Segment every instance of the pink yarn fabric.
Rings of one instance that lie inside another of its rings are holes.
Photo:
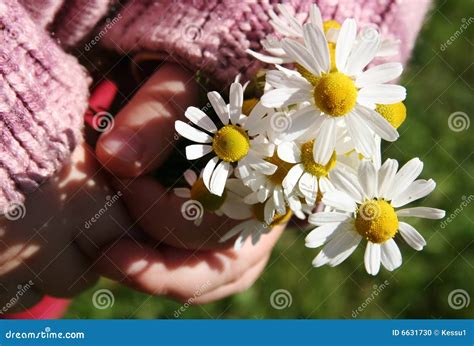
[[[8,210],[10,204],[23,202],[24,194],[34,190],[60,168],[81,138],[82,117],[87,105],[88,86],[87,75],[75,58],[64,53],[46,32],[33,23],[23,7],[13,0],[3,0],[0,4],[0,36],[2,40],[0,47],[0,214]]]
[[[225,85],[239,73],[249,78],[261,65],[245,53],[245,49],[261,50],[260,40],[272,32],[268,12],[271,8],[277,13],[277,0],[177,0],[130,0],[116,15],[117,20],[107,24],[106,29],[97,25],[111,9],[112,0],[1,0],[0,5],[0,101],[0,215],[11,203],[24,201],[24,194],[34,190],[62,166],[81,137],[82,117],[87,104],[88,87],[87,76],[75,58],[64,53],[58,45],[69,50],[95,32],[101,34],[100,44],[120,53],[132,54],[146,51],[153,52],[164,59],[179,63],[193,71],[200,70],[214,81]],[[409,56],[429,5],[430,0],[316,0],[325,19],[335,19],[340,22],[349,17],[355,17],[362,26],[371,23],[377,26],[384,36],[401,40],[401,54],[395,60],[405,62]],[[299,20],[304,21],[307,17],[312,0],[290,0],[285,2],[292,6]],[[52,39],[45,29],[51,31]]]
[[[280,1],[265,0],[255,1],[242,1],[188,0],[180,1],[166,0],[164,1],[131,1],[122,12],[122,19],[108,31],[102,42],[107,48],[134,53],[148,51],[158,53],[161,58],[177,62],[192,70],[201,70],[213,80],[223,83],[229,83],[240,72],[249,78],[261,65],[245,53],[245,49],[261,50],[260,40],[273,31],[269,21],[268,9],[272,9],[278,14],[276,6]],[[334,19],[340,22],[349,17],[356,18],[361,27],[370,24],[377,27],[386,38],[396,38],[401,40],[401,54],[391,58],[404,63],[409,56],[429,5],[430,0],[366,0],[362,1],[348,0],[316,0],[325,20]],[[296,15],[301,22],[306,20],[312,0],[291,0],[286,2],[294,8]]]

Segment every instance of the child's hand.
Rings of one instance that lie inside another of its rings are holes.
[[[176,65],[167,64],[162,67],[150,78],[121,112],[115,117],[115,124],[112,130],[102,135],[98,143],[96,150],[100,162],[112,172],[113,176],[121,178],[119,183],[128,187],[123,190],[125,202],[131,215],[142,228],[156,240],[160,240],[169,245],[190,249],[207,249],[228,247],[229,243],[225,244],[219,243],[219,239],[235,224],[230,220],[205,214],[203,223],[198,227],[182,216],[181,208],[185,200],[174,195],[171,189],[164,188],[150,173],[162,164],[173,150],[176,143],[174,125],[176,119],[183,119],[186,108],[192,105],[198,105],[198,95],[201,91],[193,73],[185,71]]]
[[[28,308],[41,299],[44,294],[60,297],[72,297],[95,284],[98,277],[92,269],[93,259],[100,255],[100,248],[124,235],[129,226],[126,214],[115,192],[108,188],[100,168],[93,159],[91,149],[83,145],[75,150],[71,158],[71,163],[65,166],[59,174],[28,197],[25,206],[19,206],[17,214],[4,217],[0,221],[0,309],[7,306],[8,310],[2,313]],[[6,304],[13,299],[18,301],[13,308]],[[19,217],[16,221],[13,216]]]

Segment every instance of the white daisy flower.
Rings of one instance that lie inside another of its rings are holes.
[[[270,232],[275,226],[285,224],[290,220],[292,213],[289,209],[283,214],[275,214],[269,223],[264,220],[264,204],[260,203],[252,206],[253,214],[253,218],[242,222],[235,226],[220,239],[220,242],[224,242],[238,235],[239,235],[236,239],[234,245],[234,250],[239,250],[248,238],[251,238],[252,244],[255,245],[260,239],[262,235]]]
[[[315,162],[313,158],[313,153],[314,141],[310,141],[303,143],[287,142],[278,146],[278,155],[284,162],[290,162],[292,166],[283,179],[282,185],[286,194],[292,194],[295,189],[304,196],[305,200],[308,205],[315,205],[318,196],[318,192],[323,193],[331,189],[332,185],[327,177],[329,173],[336,165],[336,155],[335,150],[326,165],[322,165]]]
[[[186,208],[196,207],[200,210],[194,212],[195,216],[191,218],[198,227],[203,221],[205,211],[213,213],[219,216],[226,216],[232,219],[239,220],[247,219],[252,216],[250,208],[242,202],[243,198],[248,193],[240,180],[236,179],[228,179],[224,193],[220,196],[213,194],[206,188],[202,177],[198,177],[193,170],[186,170],[183,175],[189,187],[174,188],[174,192],[176,196],[195,202],[188,205],[183,204],[183,213],[187,212]]]
[[[242,84],[233,83],[230,88],[230,105],[226,104],[222,97],[216,92],[209,92],[208,97],[210,102],[222,124],[217,126],[203,111],[195,107],[189,107],[184,114],[193,124],[199,127],[199,129],[179,120],[175,122],[175,129],[181,136],[198,143],[186,147],[186,157],[190,160],[198,159],[209,153],[216,155],[208,162],[203,171],[203,177],[204,185],[214,194],[221,196],[223,192],[228,177],[231,173],[233,166],[236,166],[236,173],[243,178],[248,175],[252,169],[257,169],[267,174],[271,174],[276,170],[275,166],[263,159],[274,148],[265,139],[258,136],[258,126],[252,121],[255,117],[251,113],[248,117],[242,114],[243,92]]]
[[[367,241],[364,259],[365,267],[369,274],[374,275],[378,273],[381,264],[386,268],[391,271],[399,267],[403,261],[400,251],[393,238],[399,232],[404,240],[414,249],[420,251],[427,243],[414,227],[403,221],[405,217],[416,217],[434,219],[444,218],[445,212],[439,209],[422,207],[395,209],[426,196],[433,191],[436,183],[432,180],[415,180],[422,171],[423,163],[416,158],[409,161],[397,172],[398,164],[396,160],[388,159],[379,169],[368,161],[361,162],[357,176],[346,172],[335,170],[331,171],[331,179],[337,190],[327,192],[323,197],[323,203],[334,208],[335,212],[324,212],[311,215],[307,221],[317,226],[306,238],[306,247],[315,248],[325,245],[322,250],[313,261],[313,265],[317,267],[327,264],[331,266],[338,265],[350,256],[364,237]]]
[[[283,187],[282,183],[285,177],[291,169],[293,165],[280,159],[276,153],[266,159],[266,160],[277,166],[277,170],[271,175],[265,175],[256,171],[252,172],[247,178],[243,180],[243,183],[250,188],[253,192],[248,195],[244,198],[244,202],[251,205],[260,204],[264,204],[263,213],[263,220],[269,224],[276,214],[284,215],[288,208],[299,218],[304,219],[305,216],[302,210],[302,204],[300,200],[300,196],[296,193],[285,193]]]
[[[268,11],[271,18],[269,22],[277,36],[273,35],[267,37],[260,42],[264,49],[269,55],[264,54],[248,49],[247,53],[259,60],[266,63],[277,64],[291,63],[295,62],[294,58],[283,49],[281,43],[281,38],[290,38],[300,42],[304,41],[303,24],[290,12],[294,12],[290,6],[281,3],[277,7],[282,15],[278,15],[272,10]],[[317,5],[313,4],[310,9],[310,13],[307,19],[306,23],[311,23],[324,32],[329,44],[329,49],[333,56],[334,48],[334,44],[337,40],[341,25],[335,20],[331,20],[323,21],[320,11]],[[398,54],[400,41],[399,40],[383,39],[377,52],[375,57],[388,57]]]
[[[363,38],[356,44],[356,22],[348,18],[342,26],[337,39],[335,57],[336,71],[331,71],[330,57],[326,38],[320,29],[310,24],[303,26],[305,46],[291,39],[283,39],[282,45],[286,52],[295,58],[305,77],[295,72],[291,74],[281,72],[278,78],[273,79],[275,89],[266,92],[261,99],[263,105],[267,107],[280,107],[309,101],[311,105],[300,110],[294,114],[299,124],[299,128],[307,128],[311,126],[318,129],[320,141],[326,145],[315,147],[313,151],[315,161],[321,164],[327,164],[334,150],[336,142],[336,125],[341,122],[346,127],[357,150],[366,157],[372,157],[376,148],[372,131],[387,141],[395,141],[398,137],[398,132],[390,123],[374,110],[377,104],[390,104],[400,102],[405,98],[406,92],[402,86],[385,83],[398,77],[402,71],[402,65],[398,63],[389,63],[376,66],[364,71],[363,70],[374,57],[380,44],[380,37],[377,32],[370,40]]]

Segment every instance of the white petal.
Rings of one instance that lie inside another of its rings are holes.
[[[380,244],[376,244],[369,241],[367,245],[364,257],[364,261],[366,270],[368,274],[373,275],[377,275],[379,271],[381,262],[381,246]]]
[[[324,194],[328,191],[336,190],[333,184],[331,183],[327,177],[322,177],[320,178],[319,179],[319,188],[322,194]]]
[[[345,117],[345,121],[347,126],[348,131],[357,151],[361,153],[365,157],[372,157],[376,149],[376,143],[373,135],[366,121],[362,119],[359,115],[353,112]]]
[[[328,72],[330,68],[330,59],[328,45],[326,38],[322,30],[310,23],[303,25],[303,31],[305,44],[309,49],[322,71]]]
[[[294,35],[300,36],[301,32],[301,25],[296,19],[290,12],[291,5],[282,4],[278,4],[278,8],[284,18],[283,25],[292,32],[292,36],[296,36]],[[272,16],[272,19],[276,20],[276,18]]]
[[[423,207],[415,207],[413,208],[407,208],[398,210],[396,213],[398,217],[414,217],[432,219],[441,219],[445,217],[446,212],[443,210],[435,208]]]
[[[308,91],[297,88],[276,88],[278,89],[271,90],[267,92],[262,96],[261,101],[264,106],[272,108],[275,107],[282,107],[288,105],[290,105],[307,100],[308,98]]]
[[[318,190],[318,178],[309,173],[305,172],[300,179],[298,183],[298,187],[301,193],[303,194],[308,205],[312,205],[315,204],[317,198]]]
[[[400,233],[403,238],[407,243],[409,246],[418,251],[421,251],[426,244],[426,242],[422,235],[413,227],[410,225],[404,222],[399,222],[399,229]]]
[[[210,132],[214,133],[217,129],[215,125],[211,119],[201,110],[195,107],[188,107],[185,113],[186,118],[187,118],[193,123],[203,129]]]
[[[306,236],[305,241],[305,246],[309,248],[316,248],[321,246],[326,243],[341,225],[340,223],[328,223],[324,225],[314,229]]]
[[[324,194],[322,201],[326,205],[343,211],[352,212],[356,211],[356,204],[354,200],[350,196],[345,193],[341,191],[329,191]]]
[[[255,221],[253,220],[247,220],[235,226],[225,234],[222,237],[219,241],[220,242],[224,242],[233,237],[244,230],[245,229],[250,228],[249,226]]]
[[[277,187],[279,188],[275,188],[273,192],[273,198],[277,213],[284,215],[286,212],[286,208],[285,199],[283,193],[283,191],[281,187]]]
[[[362,238],[357,232],[353,231],[345,231],[336,233],[323,248],[323,249],[318,255],[313,262],[313,266],[318,267],[322,265],[327,264],[330,266],[336,266],[341,263],[351,255],[357,247],[360,242]]]
[[[400,251],[398,247],[393,239],[389,239],[381,245],[381,261],[384,266],[387,270],[392,271],[399,267],[402,263],[402,257]]]
[[[304,168],[302,164],[298,164],[298,165],[293,166],[288,172],[283,180],[282,185],[285,190],[285,193],[289,195],[293,190],[304,171]]]
[[[200,143],[209,143],[212,141],[212,137],[204,132],[201,131],[179,120],[178,119],[175,123],[175,128],[178,133],[189,140],[194,141]]]
[[[210,192],[221,197],[224,190],[227,179],[231,168],[230,163],[223,161],[216,167],[216,168],[213,173],[211,178],[210,185]]]
[[[326,118],[320,115],[319,111],[315,108],[311,106],[308,106],[294,113],[290,117],[290,124],[286,132],[285,141],[292,141],[299,138],[307,132],[311,126],[315,125],[322,122]]]
[[[398,139],[399,135],[397,130],[381,115],[377,112],[368,108],[361,106],[356,106],[356,112],[362,117],[366,120],[366,123],[374,132],[385,140],[390,141],[394,141]]]
[[[336,188],[350,196],[353,201],[361,203],[364,199],[364,192],[360,184],[356,175],[354,175],[348,171],[344,171],[338,168],[332,170],[329,175],[329,178]]]
[[[245,52],[249,54],[258,60],[259,60],[265,63],[272,64],[282,64],[288,62],[292,59],[286,59],[282,57],[270,56],[261,53],[248,49]]]
[[[367,64],[371,62],[375,56],[379,48],[380,42],[380,35],[374,28],[369,28],[366,30],[370,30],[374,33],[373,37],[367,38],[363,35],[361,35],[362,37],[355,46],[350,55],[347,61],[345,69],[345,73],[351,76],[357,76]]]
[[[424,197],[431,193],[435,189],[436,185],[435,181],[431,179],[427,181],[425,180],[418,180],[409,185],[408,188],[403,191],[395,197],[392,200],[391,204],[395,207],[400,207],[407,204]]]
[[[335,58],[336,62],[336,66],[339,71],[344,73],[348,57],[352,49],[356,36],[357,27],[354,19],[346,19],[343,24],[339,32],[339,33],[336,45],[336,56]]]
[[[284,161],[291,163],[296,163],[300,162],[301,156],[300,158],[301,152],[298,146],[293,142],[284,142],[278,146],[277,153],[278,153],[278,157]]]
[[[286,53],[294,59],[298,63],[308,70],[311,73],[318,76],[323,72],[318,64],[316,60],[308,50],[303,45],[296,41],[289,39],[282,39],[282,46]]]
[[[308,222],[314,225],[318,226],[330,223],[338,223],[347,221],[351,219],[351,216],[348,214],[336,212],[316,212],[318,213],[311,214],[308,218]]]
[[[230,89],[229,100],[230,98],[229,109],[229,113],[232,124],[236,124],[239,119],[242,112],[243,96],[243,92],[242,85],[239,83],[232,83]]]
[[[356,81],[356,85],[359,89],[370,85],[379,84],[383,84],[392,80],[399,77],[403,71],[403,67],[401,63],[392,62],[378,65],[367,70],[357,77]]]
[[[358,179],[362,189],[368,199],[372,199],[376,194],[377,182],[377,173],[375,168],[372,162],[365,160],[361,162],[358,171]]]
[[[251,168],[263,174],[268,175],[272,175],[277,170],[278,166],[275,165],[262,159],[257,159],[253,162],[249,164]]]
[[[190,189],[188,188],[176,188],[173,190],[176,196],[183,198],[190,198],[191,196]]]
[[[220,159],[216,156],[217,157],[212,158],[206,165],[203,171],[203,181],[208,190],[211,191],[210,185],[212,175],[215,168],[219,160]]]
[[[196,174],[193,170],[189,169],[185,171],[183,175],[187,183],[191,186],[195,183],[197,179],[197,175]]]
[[[212,151],[212,146],[208,145],[194,144],[196,145],[190,145],[186,147],[186,157],[188,160],[192,160],[200,158],[209,153]]]
[[[388,199],[386,195],[388,190],[390,189],[393,184],[393,181],[398,169],[398,161],[391,159],[387,159],[384,163],[379,170],[378,175],[378,190],[377,195],[383,198]]]
[[[388,189],[386,193],[387,200],[391,200],[402,191],[406,189],[420,174],[423,168],[423,163],[417,158],[413,158],[404,165],[398,172],[395,176],[392,184]]]
[[[310,22],[315,25],[320,29],[322,30],[323,28],[323,22],[321,13],[317,5],[316,4],[312,4],[310,8],[310,13],[309,18],[310,16]]]
[[[265,222],[269,225],[272,221],[274,217],[275,213],[275,205],[273,199],[274,198],[269,198],[266,202],[264,208],[264,218]]]
[[[364,104],[391,104],[403,101],[406,97],[406,89],[400,85],[384,84],[379,84],[377,85],[371,85],[367,87],[360,89],[358,93],[357,102]]]
[[[235,220],[242,220],[250,218],[253,214],[251,208],[249,208],[244,205],[242,205],[241,201],[237,201],[233,202],[226,201],[221,208],[222,212],[228,217]]]
[[[229,114],[227,106],[220,94],[215,91],[212,91],[207,94],[209,100],[212,106],[219,118],[223,124],[223,125],[227,125],[229,122]]]
[[[334,151],[336,143],[336,120],[329,118],[323,120],[319,134],[319,138],[314,142],[313,151],[313,157],[315,162],[324,165],[329,161]]]

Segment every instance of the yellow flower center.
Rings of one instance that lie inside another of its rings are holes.
[[[225,200],[226,196],[226,192],[225,190],[222,196],[218,196],[211,193],[207,188],[204,183],[202,178],[199,178],[193,185],[191,189],[191,199],[195,200],[201,203],[204,209],[210,211],[214,211],[220,208],[223,204]]]
[[[240,127],[233,125],[226,125],[217,131],[217,132],[214,136],[212,144],[213,150],[220,159],[227,162],[235,162],[240,160],[247,155],[250,147],[250,142],[247,133]]]
[[[288,207],[285,214],[280,214],[276,213],[274,216],[272,222],[267,226],[272,227],[278,225],[284,224],[284,223],[288,222],[292,215],[292,212]],[[265,223],[264,212],[264,208],[265,204],[263,203],[253,204],[253,211],[255,218],[259,221],[263,223]]]
[[[398,229],[398,219],[394,209],[389,203],[384,200],[368,200],[359,206],[356,214],[355,223],[355,227],[358,233],[369,241],[376,243],[383,243],[389,239],[394,237]]]
[[[335,150],[327,164],[323,165],[319,164],[314,161],[313,150],[314,140],[306,142],[302,145],[301,150],[301,160],[303,164],[305,171],[317,177],[326,177],[331,169],[335,167],[336,161],[336,155]]]
[[[265,159],[266,161],[271,163],[277,166],[278,167],[276,171],[271,175],[267,176],[267,177],[270,181],[276,185],[281,185],[288,172],[294,165],[294,164],[284,161],[279,158],[276,153],[273,156]]]
[[[243,101],[242,112],[244,114],[248,116],[251,112],[259,100],[256,98],[252,98]]]
[[[354,81],[345,74],[338,72],[330,72],[332,73],[325,74],[320,78],[314,88],[314,99],[316,104],[322,111],[328,115],[335,117],[343,116],[353,109],[356,103],[357,97],[357,90]]]
[[[328,21],[324,21],[323,25],[324,33],[327,34],[330,29],[340,29],[341,27],[340,23],[335,20],[326,20]]]
[[[403,102],[392,104],[376,104],[376,111],[384,117],[394,128],[398,128],[406,119],[406,108]]]

